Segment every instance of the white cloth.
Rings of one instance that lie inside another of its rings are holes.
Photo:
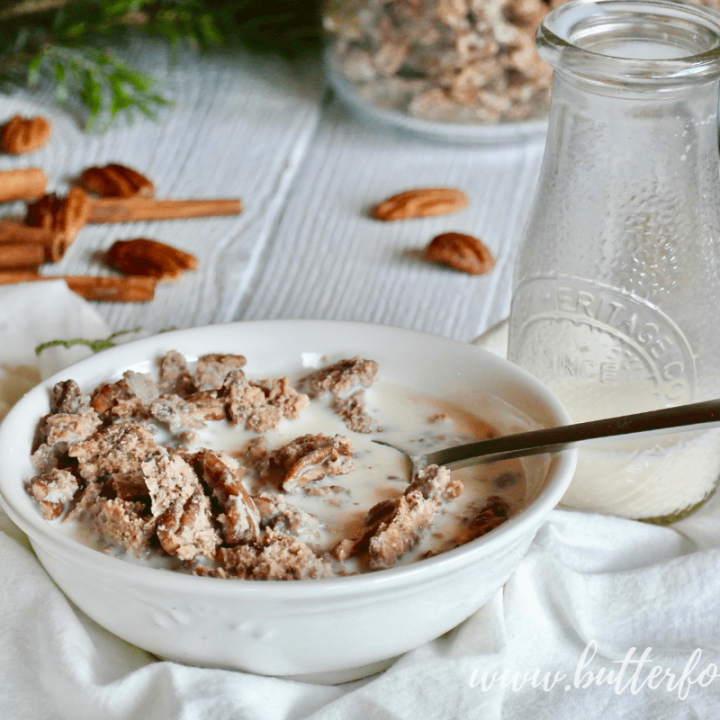
[[[527,555],[505,586],[486,606],[452,632],[406,655],[382,675],[342,686],[325,687],[235,672],[197,668],[161,661],[109,634],[77,610],[51,582],[17,530],[5,526],[0,534],[0,717],[4,720],[201,720],[471,719],[494,720],[596,718],[669,720],[716,717],[720,699],[720,499],[716,496],[693,516],[669,528],[556,509],[541,529]],[[99,317],[60,283],[0,289],[0,365],[3,369],[3,398],[16,398],[38,377],[32,348],[39,342],[61,337],[104,337],[109,332]],[[56,351],[53,362],[63,362],[86,350]],[[615,683],[602,682],[613,671]]]

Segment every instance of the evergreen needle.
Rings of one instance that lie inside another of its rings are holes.
[[[130,38],[144,34],[161,38],[169,48],[184,44],[204,50],[238,41],[252,49],[293,54],[315,48],[320,36],[316,0],[10,0],[0,2],[0,90],[19,85],[32,89],[47,84],[53,85],[58,103],[79,102],[87,110],[88,126],[107,127],[121,114],[131,120],[137,113],[152,117],[169,101],[161,91],[158,79],[123,59],[121,48]]]

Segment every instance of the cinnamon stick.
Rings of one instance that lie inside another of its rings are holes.
[[[17,200],[34,199],[43,195],[45,191],[47,183],[47,177],[41,168],[27,168],[25,169],[0,172],[0,202],[8,202]]]
[[[41,280],[56,279],[51,277],[41,276],[35,271],[24,269],[26,270],[6,270],[0,271],[0,285],[4,285]]]
[[[46,260],[46,254],[45,249],[42,245],[34,243],[24,243],[4,243],[0,244],[0,270],[27,269],[36,269]]]
[[[66,239],[61,232],[38,227],[32,227],[19,222],[8,220],[0,220],[0,251],[5,244],[15,244],[22,243],[30,245],[36,245],[44,248],[45,256],[43,262],[58,262],[63,256],[68,244]]]
[[[42,276],[30,271],[17,270],[0,272],[0,285],[13,284],[25,282],[44,281],[63,279],[71,290],[87,300],[114,302],[147,302],[153,299],[156,282],[156,278],[134,276],[116,277],[84,276]]]
[[[91,223],[110,223],[142,221],[184,219],[215,216],[227,216],[240,214],[242,208],[241,201],[237,199],[181,200],[162,200],[141,197],[121,198],[110,197],[93,199],[89,221]]]

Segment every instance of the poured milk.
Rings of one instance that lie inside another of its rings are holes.
[[[264,433],[270,452],[304,434],[344,435],[352,439],[354,471],[346,475],[332,476],[310,483],[307,487],[341,486],[347,490],[314,496],[302,491],[283,493],[286,502],[312,514],[320,521],[319,533],[302,533],[299,538],[318,551],[330,550],[342,539],[361,529],[368,510],[380,501],[401,495],[407,486],[411,470],[408,458],[397,450],[372,442],[377,439],[404,449],[410,454],[419,454],[497,434],[493,427],[461,407],[439,399],[421,395],[378,379],[365,393],[366,412],[377,421],[381,431],[365,434],[351,432],[329,406],[331,397],[315,398],[296,420],[283,420],[276,429]],[[476,513],[490,495],[499,496],[508,503],[513,516],[528,500],[528,474],[520,458],[453,470],[453,478],[463,481],[464,490],[458,498],[440,505],[429,531],[415,547],[398,560],[398,565],[409,563],[429,551],[440,550],[467,525],[467,517]],[[247,441],[259,435],[224,421],[208,422],[207,428],[199,431],[196,445],[240,457]],[[174,568],[180,565],[178,560],[159,555],[140,559],[123,555],[124,559],[157,567]],[[56,525],[63,532],[96,546],[83,529],[73,522]],[[251,495],[261,491],[278,492],[278,486],[254,486],[251,481],[246,485]],[[447,412],[449,418],[430,423],[431,416]],[[357,568],[351,560],[344,564],[349,572]]]
[[[379,379],[365,392],[366,412],[379,422],[380,432],[361,434],[349,431],[343,422],[329,407],[329,398],[314,399],[298,419],[281,423],[278,428],[265,433],[270,451],[304,434],[344,435],[352,439],[354,471],[346,475],[327,477],[307,487],[342,486],[349,491],[319,496],[299,492],[285,493],[286,501],[316,516],[322,524],[321,538],[311,544],[328,551],[341,539],[360,529],[368,510],[377,503],[401,495],[408,483],[411,469],[409,459],[395,449],[372,442],[377,439],[403,449],[410,454],[419,454],[497,434],[491,426],[460,407],[435,398],[419,395]],[[430,529],[431,534],[400,560],[398,564],[410,562],[421,554],[438,547],[461,530],[463,514],[470,512],[470,505],[480,506],[489,495],[499,495],[508,502],[514,514],[527,498],[528,487],[522,461],[516,459],[454,470],[453,477],[463,482],[464,490],[459,498],[441,505]],[[221,428],[214,427],[202,433],[198,443],[202,446],[235,454],[255,434],[223,423]],[[447,412],[449,419],[429,423],[430,416]],[[259,490],[272,488],[249,487],[251,494]]]
[[[646,439],[604,444],[602,448],[583,450],[579,453],[577,467],[573,480],[561,503],[580,509],[585,509],[637,519],[666,517],[690,508],[706,499],[713,490],[720,475],[720,430],[714,430],[670,436],[660,439]]]
[[[560,503],[574,508],[638,519],[658,518],[673,515],[690,508],[706,499],[714,489],[720,475],[720,428],[701,431],[609,442],[579,452],[576,470],[571,484]],[[652,402],[648,394],[641,395],[645,385],[624,383],[621,392],[605,395],[600,413],[597,403],[568,392],[568,387],[562,385],[554,389],[575,422],[638,412]]]

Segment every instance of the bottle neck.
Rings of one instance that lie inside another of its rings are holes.
[[[553,77],[547,155],[559,153],[564,143],[571,141],[580,148],[584,157],[605,153],[614,157],[621,147],[623,153],[632,153],[625,158],[631,164],[634,157],[644,157],[644,153],[668,158],[692,155],[698,158],[708,152],[717,160],[719,84],[717,80],[676,88],[671,92],[660,94],[653,91],[588,81],[557,70]],[[601,165],[607,165],[607,159],[599,159]]]
[[[541,24],[537,34],[537,42],[540,55],[553,69],[604,87],[614,86],[641,92],[651,91],[659,95],[720,79],[720,14],[697,4],[676,0],[573,0],[552,11]]]
[[[593,277],[614,287],[619,265],[631,280],[625,289],[651,302],[672,293],[675,281],[670,270],[664,275],[656,269],[667,265],[658,256],[678,257],[677,253],[697,253],[699,248],[714,247],[720,235],[720,159],[718,153],[718,87],[715,81],[661,99],[652,92],[641,98],[623,93],[621,88],[598,92],[598,87],[556,71],[553,82],[549,130],[538,184],[525,228],[525,255],[516,267],[516,284],[531,275]],[[603,247],[598,265],[586,248]]]

